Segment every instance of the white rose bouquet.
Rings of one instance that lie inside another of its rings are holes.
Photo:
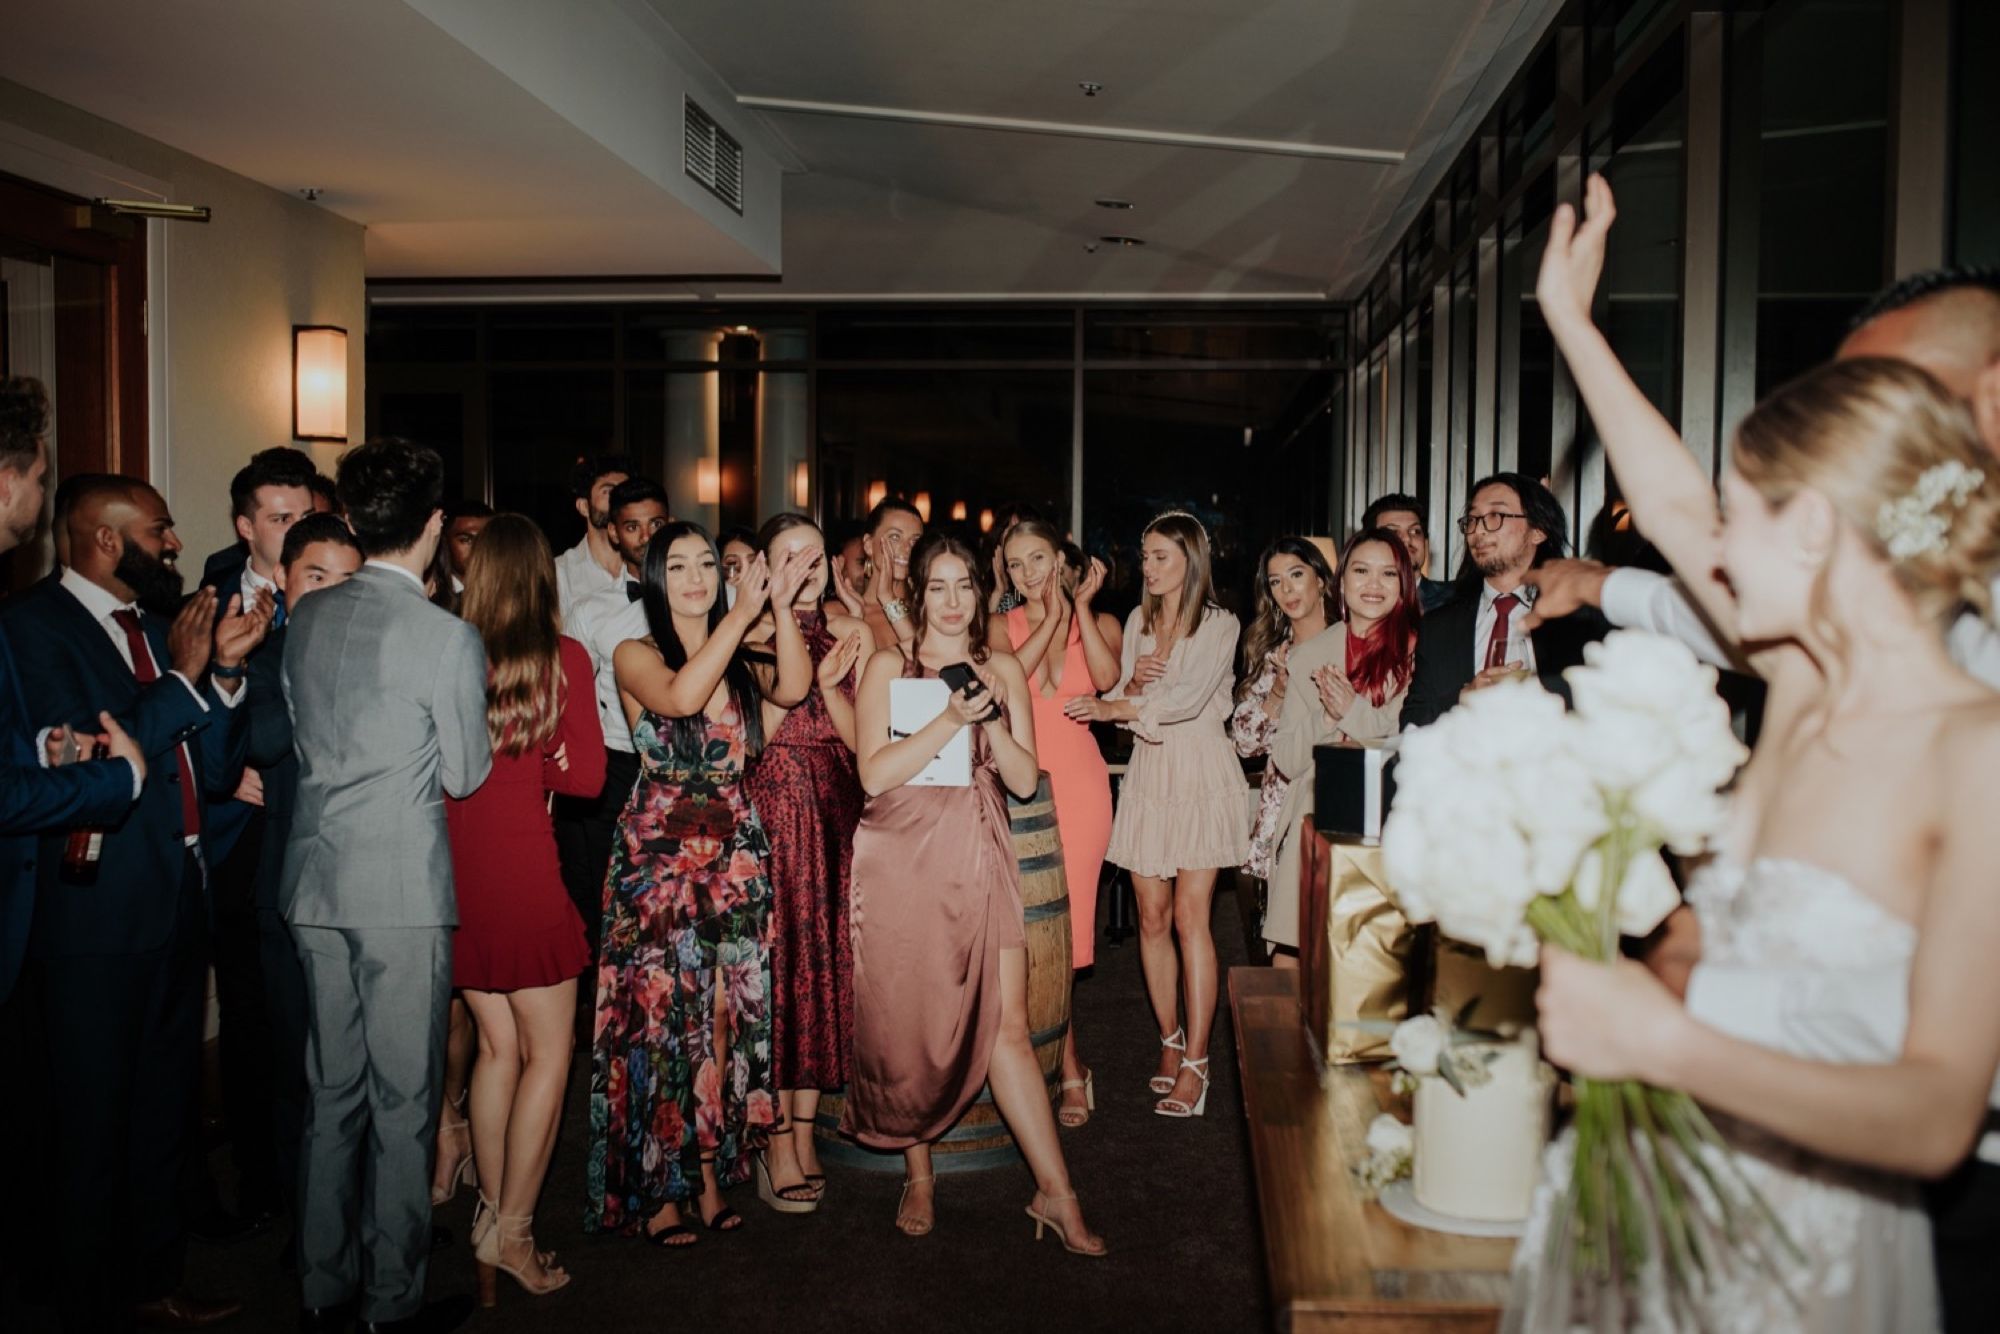
[[[1511,681],[1479,691],[1434,724],[1403,737],[1395,803],[1382,831],[1385,867],[1392,889],[1411,921],[1434,920],[1443,933],[1482,947],[1494,966],[1533,966],[1544,941],[1591,959],[1614,959],[1621,936],[1649,934],[1681,901],[1660,850],[1696,853],[1722,830],[1727,806],[1720,792],[1747,756],[1715,691],[1716,674],[1675,641],[1627,630],[1586,649],[1586,664],[1566,673],[1575,709],[1531,681]],[[1556,1222],[1572,1244],[1549,1247],[1549,1256],[1574,1255],[1588,1276],[1632,1275],[1647,1258],[1661,1259],[1669,1284],[1688,1292],[1720,1257],[1722,1244],[1768,1254],[1757,1231],[1778,1225],[1692,1098],[1633,1082],[1576,1081],[1575,1151],[1566,1204]],[[1728,1236],[1716,1237],[1695,1218],[1697,1198],[1719,1201]]]

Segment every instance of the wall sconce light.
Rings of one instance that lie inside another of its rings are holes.
[[[810,471],[808,462],[801,460],[795,466],[793,482],[793,501],[796,508],[802,511],[808,507],[810,491]]]
[[[877,479],[870,482],[866,491],[867,509],[872,510],[887,497],[887,484],[885,480]]]
[[[967,505],[962,499],[953,503],[950,512],[950,518],[955,521],[964,521],[967,517]]]
[[[347,408],[347,331],[341,327],[322,325],[293,325],[293,436],[294,440],[345,443],[348,439]]]
[[[928,524],[930,520],[932,507],[930,494],[926,491],[918,491],[912,499],[912,503],[919,513],[924,523]]]
[[[717,460],[710,458],[700,458],[696,464],[696,485],[697,503],[704,505],[714,505],[719,503],[719,465]]]
[[[990,531],[994,523],[994,512],[990,509],[982,509],[979,516],[978,525],[982,533]]]

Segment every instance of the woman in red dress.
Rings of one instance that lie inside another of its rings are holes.
[[[771,569],[779,569],[789,559],[814,562],[790,608],[773,601],[767,616],[792,615],[801,631],[815,671],[816,684],[801,703],[788,710],[764,698],[765,747],[749,778],[750,797],[770,841],[773,1072],[781,1119],[757,1172],[760,1197],[778,1212],[809,1212],[817,1208],[825,1185],[813,1136],[820,1095],[843,1087],[848,1079],[853,1012],[848,900],[853,838],[864,801],[854,760],[853,694],[862,647],[873,642],[864,621],[826,612],[820,607],[828,579],[822,532],[803,515],[786,513],[767,520],[756,540]],[[746,638],[753,666],[762,674],[776,670],[770,651],[776,621],[765,621]]]
[[[477,1017],[479,1050],[470,1085],[471,1128],[481,1207],[472,1231],[483,1303],[491,1305],[495,1271],[504,1270],[532,1294],[564,1287],[570,1277],[533,1244],[532,1215],[552,1153],[571,1053],[578,977],[592,962],[582,923],[562,883],[548,802],[549,793],[592,799],[604,782],[605,756],[588,654],[579,643],[561,635],[553,558],[539,527],[520,515],[499,515],[486,526],[467,569],[461,614],[480,632],[489,661],[488,720],[495,758],[490,778],[467,799],[448,801],[447,812],[460,923],[454,943],[453,981]]]

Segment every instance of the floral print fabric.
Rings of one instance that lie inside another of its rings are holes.
[[[668,722],[646,713],[632,731],[642,774],[618,825],[604,894],[602,944],[597,976],[585,1226],[591,1231],[636,1233],[666,1202],[683,1202],[700,1191],[700,1161],[711,1156],[724,1187],[748,1179],[753,1151],[762,1146],[776,1120],[771,1061],[768,842],[741,781],[746,759],[742,726],[732,705],[721,720],[709,720],[698,755],[675,754]],[[714,1044],[719,986],[725,1018],[725,1052]]]

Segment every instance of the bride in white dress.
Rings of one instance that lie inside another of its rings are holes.
[[[2000,767],[2000,697],[1951,664],[1943,629],[1965,602],[1991,617],[1989,580],[2000,563],[2000,463],[1981,448],[1967,410],[1924,373],[1897,361],[1857,360],[1826,366],[1775,392],[1739,426],[1718,498],[1698,464],[1625,373],[1589,315],[1613,211],[1609,188],[1592,177],[1581,227],[1566,207],[1554,218],[1537,294],[1640,527],[1674,566],[1722,637],[1743,648],[1769,688],[1762,738],[1738,781],[1724,847],[1698,875],[1664,952],[1694,961],[1683,1002],[1639,963],[1596,964],[1545,951],[1539,1020],[1546,1054],[1581,1077],[1636,1079],[1688,1091],[1709,1109],[1800,1254],[1782,1261],[1783,1290],[1747,1255],[1733,1273],[1718,1275],[1694,1319],[1714,1330],[1921,1331],[1938,1326],[1928,1222],[1917,1202],[1915,1178],[1947,1174],[1974,1146],[2000,1061],[2000,824],[1990,794]],[[1517,1260],[1513,1329],[1563,1328],[1564,1298],[1533,1282],[1553,1191],[1549,1186]],[[1610,1326],[1679,1328],[1641,1274],[1629,1303],[1608,1313]]]

